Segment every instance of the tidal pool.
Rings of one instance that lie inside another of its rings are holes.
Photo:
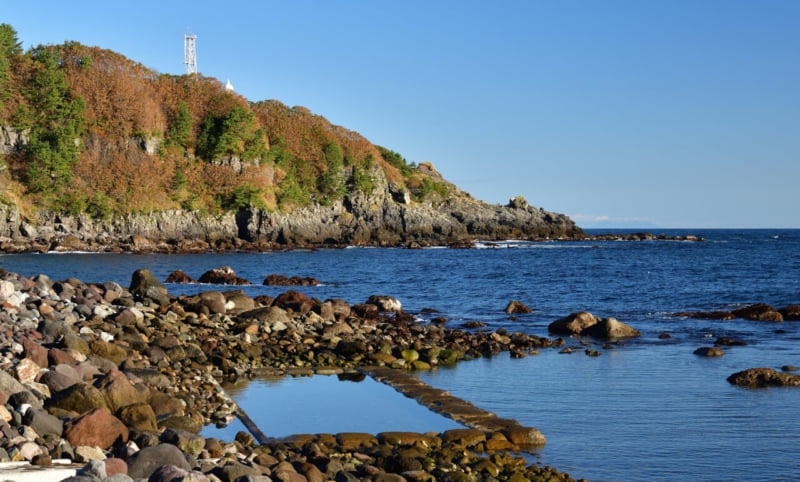
[[[364,432],[374,434],[391,431],[430,432],[440,432],[456,428],[464,428],[461,424],[431,411],[414,400],[403,395],[390,386],[378,382],[367,376],[358,382],[349,377],[316,375],[309,377],[285,377],[278,379],[255,379],[245,385],[226,389],[226,391],[268,437],[282,437],[295,434],[314,433]],[[222,429],[209,425],[200,433],[206,437],[213,437],[227,441],[233,440],[238,431],[248,431],[238,419]]]

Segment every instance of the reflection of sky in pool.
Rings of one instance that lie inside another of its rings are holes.
[[[387,385],[377,382],[369,377],[359,382],[341,381],[335,376],[317,376],[310,377],[286,377],[276,380],[254,380],[245,386],[226,390],[229,394],[261,429],[267,437],[281,437],[294,434],[315,433],[364,432],[375,434],[388,431],[440,432],[454,428],[463,428],[460,424],[433,412]],[[202,430],[202,436],[214,437],[227,441],[233,440],[237,431],[247,431],[238,419],[220,430],[211,425]]]

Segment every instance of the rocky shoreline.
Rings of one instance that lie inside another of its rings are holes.
[[[341,248],[359,246],[417,248],[436,246],[459,248],[475,248],[477,242],[488,248],[500,247],[508,240],[533,241],[680,241],[703,242],[703,238],[695,236],[670,236],[645,232],[587,235],[567,217],[530,206],[522,197],[516,197],[503,207],[469,199],[452,200],[439,206],[425,205],[408,206],[385,200],[370,207],[361,206],[371,198],[366,198],[354,204],[309,208],[289,214],[268,212],[261,209],[251,209],[214,216],[185,211],[169,211],[145,214],[133,214],[105,221],[92,220],[88,215],[71,216],[52,213],[38,213],[30,219],[23,216],[16,207],[0,205],[0,253],[90,252],[188,254],[235,252],[262,252],[290,249]]]
[[[496,416],[404,377],[409,372],[507,351],[520,357],[540,349],[561,346],[564,341],[508,332],[478,333],[417,322],[382,296],[352,306],[343,300],[318,301],[291,290],[276,298],[247,296],[240,291],[206,291],[193,296],[172,296],[146,269],[134,272],[129,288],[115,283],[90,284],[76,279],[53,281],[43,274],[32,278],[3,272],[0,284],[0,462],[25,462],[45,468],[57,461],[70,462],[78,474],[69,480],[233,481],[280,480],[574,480],[555,469],[528,463],[519,453],[544,443],[544,437],[535,429]],[[219,383],[267,374],[278,375],[312,373],[368,374],[423,402],[436,399],[443,412],[466,427],[437,434],[396,433],[299,435],[279,440],[266,438],[257,442],[250,433],[240,432],[233,441],[221,441],[198,435],[205,424],[230,422],[238,411]]]

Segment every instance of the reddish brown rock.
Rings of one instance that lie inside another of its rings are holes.
[[[299,313],[306,313],[311,310],[313,303],[305,294],[293,290],[289,290],[276,298],[273,305],[284,309]]]
[[[504,310],[505,313],[510,314],[521,314],[530,313],[534,311],[534,310],[521,302],[516,300],[511,300],[507,305]]]
[[[179,283],[184,284],[193,283],[197,283],[197,280],[196,280],[181,270],[180,269],[173,272],[166,278],[165,283]]]
[[[225,266],[213,269],[206,272],[197,280],[201,283],[221,284],[230,285],[250,285],[252,282],[237,276],[233,269],[228,266]]]
[[[750,320],[758,321],[779,322],[783,322],[783,316],[773,307],[764,303],[757,304],[751,305],[732,311],[738,317]]]
[[[110,457],[105,460],[106,472],[108,477],[119,474],[127,475],[128,471],[128,467],[126,462],[122,459],[114,457]]]
[[[781,314],[785,321],[800,321],[800,305],[790,305],[785,307],[778,310]]]
[[[722,320],[734,320],[737,316],[730,312],[720,311],[713,311],[711,312],[681,312],[675,313],[675,316],[697,319]]]
[[[68,423],[64,432],[64,436],[73,446],[90,446],[108,449],[117,441],[127,442],[128,438],[128,428],[105,408],[101,407],[89,411]]]
[[[61,349],[55,347],[48,350],[48,360],[50,365],[57,365],[62,364],[73,365],[77,364],[77,360],[71,355],[65,351]]]
[[[42,368],[46,368],[49,366],[48,361],[48,349],[26,336],[22,341],[24,356],[32,361]]]
[[[277,274],[270,274],[265,279],[263,283],[264,285],[275,286],[316,286],[320,284],[319,280],[312,277],[303,277],[295,276],[289,277]]]

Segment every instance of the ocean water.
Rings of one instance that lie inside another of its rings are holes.
[[[618,319],[639,329],[644,336],[609,348],[592,346],[602,352],[600,357],[586,357],[582,351],[584,340],[570,339],[567,344],[581,349],[570,355],[544,349],[540,355],[514,360],[505,355],[461,363],[456,367],[419,374],[423,380],[494,412],[540,429],[549,441],[532,459],[592,480],[800,480],[800,424],[797,419],[800,389],[747,390],[729,385],[725,377],[746,367],[800,365],[800,322],[769,323],[740,320],[725,321],[684,319],[675,312],[725,310],[760,302],[779,307],[800,303],[800,230],[697,230],[663,232],[668,235],[691,234],[703,237],[705,242],[645,241],[506,243],[474,250],[430,249],[419,250],[354,248],[341,250],[295,251],[250,254],[176,255],[62,254],[0,255],[0,267],[29,276],[44,272],[54,279],[73,277],[89,282],[114,281],[127,285],[134,270],[147,267],[162,279],[178,268],[197,278],[208,269],[226,265],[255,284],[244,289],[249,295],[282,293],[286,288],[259,285],[268,274],[314,276],[324,284],[299,290],[320,299],[339,298],[359,304],[375,293],[398,297],[408,313],[430,308],[449,318],[449,326],[481,320],[491,329],[503,328],[545,336],[549,322],[578,310]],[[235,397],[282,400],[281,417],[296,423],[296,432],[314,432],[319,421],[290,411],[299,397],[287,383],[254,383]],[[745,341],[747,345],[727,348],[724,357],[709,359],[692,355],[695,348],[711,345],[719,335]],[[502,310],[510,300],[520,300],[536,311],[510,319]],[[221,287],[208,285],[167,285],[172,294],[189,293]],[[316,381],[306,391],[325,397],[331,383]],[[250,413],[269,436],[275,412],[261,410],[273,417],[262,420]],[[336,390],[355,390],[352,382],[338,382]],[[406,414],[402,418],[408,422],[423,415]],[[384,402],[372,405],[392,414]],[[371,397],[353,392],[353,399]],[[358,417],[341,416],[345,423]]]

